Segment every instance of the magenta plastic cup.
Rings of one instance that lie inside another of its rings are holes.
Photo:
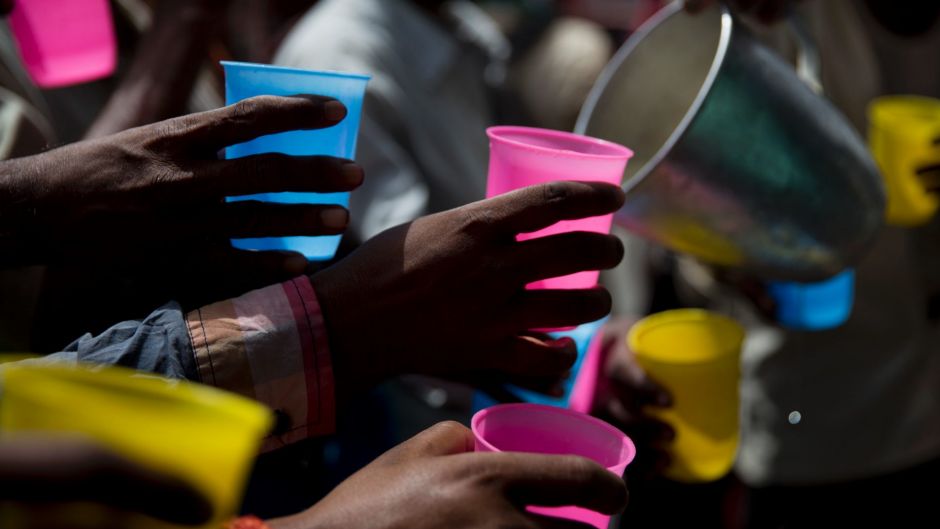
[[[500,126],[487,129],[490,142],[490,155],[487,188],[488,198],[533,185],[562,180],[607,183],[620,186],[627,163],[634,153],[630,149],[611,142],[566,132],[528,127]],[[536,232],[519,234],[518,241],[575,231],[610,233],[613,214],[561,222]],[[569,275],[537,281],[528,285],[528,289],[583,289],[597,286],[599,271],[585,271]]]
[[[471,428],[475,437],[475,451],[480,452],[522,452],[555,455],[574,455],[591,459],[619,477],[623,475],[626,467],[635,457],[636,450],[632,441],[618,429],[600,420],[585,414],[562,408],[536,404],[521,403],[497,405],[477,412],[472,418]],[[530,506],[526,509],[537,514],[583,522],[599,529],[606,529],[611,521],[609,516],[575,506],[552,507]]]
[[[109,76],[114,72],[117,60],[117,46],[110,6],[108,0],[17,0],[9,17],[9,24],[25,68],[35,83],[42,88],[54,88],[87,82]]]
[[[573,385],[568,403],[568,408],[581,413],[589,413],[593,406],[598,379],[600,375],[602,355],[603,331],[598,331],[593,337],[590,342]]]

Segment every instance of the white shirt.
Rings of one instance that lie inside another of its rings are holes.
[[[425,14],[406,0],[323,0],[308,12],[287,37],[275,58],[276,64],[298,68],[338,70],[372,74],[366,96],[356,159],[366,171],[365,183],[351,197],[351,230],[364,240],[390,227],[428,213],[451,208],[485,197],[488,145],[485,130],[493,121],[485,74],[493,74],[491,57],[506,58],[508,46],[493,22],[470,3],[454,2],[449,13],[460,22],[451,27]]]

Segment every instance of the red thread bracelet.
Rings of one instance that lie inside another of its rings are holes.
[[[225,525],[225,529],[270,529],[270,527],[261,519],[255,516],[244,516],[235,519]]]

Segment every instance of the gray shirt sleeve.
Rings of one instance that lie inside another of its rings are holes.
[[[170,302],[138,321],[127,321],[116,324],[98,335],[87,334],[74,341],[62,351],[34,361],[38,362],[81,363],[120,366],[172,378],[199,381],[190,338],[181,307],[176,302]]]

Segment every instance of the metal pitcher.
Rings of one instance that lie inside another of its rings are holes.
[[[710,263],[742,269],[760,278],[793,281],[816,281],[830,277],[858,261],[882,224],[885,199],[881,179],[861,137],[830,102],[816,94],[783,59],[756,40],[722,5],[691,16],[676,2],[666,7],[630,37],[609,64],[594,87],[578,119],[577,132],[625,144],[636,152],[625,174],[626,204],[615,218],[618,223],[636,233],[676,251],[688,253]],[[804,54],[800,69],[815,70],[813,54]]]

